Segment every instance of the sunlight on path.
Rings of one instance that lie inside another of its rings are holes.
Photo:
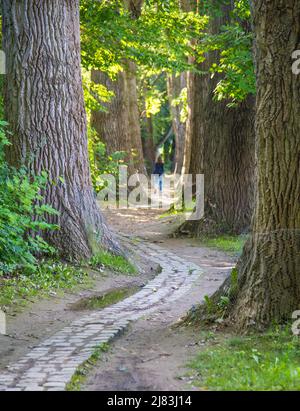
[[[19,391],[26,390],[31,391],[35,390],[45,391],[50,390],[63,391],[79,365],[89,358],[97,345],[110,341],[124,331],[130,322],[149,314],[180,298],[188,292],[193,284],[201,275],[202,271],[196,264],[188,262],[174,254],[151,243],[142,242],[136,245],[138,253],[160,264],[162,272],[151,281],[138,293],[114,305],[100,311],[93,312],[77,320],[31,350],[28,354],[13,365],[9,366],[7,371],[0,375],[0,391]]]

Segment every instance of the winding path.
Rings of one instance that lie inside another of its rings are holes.
[[[142,242],[136,246],[139,253],[160,264],[162,271],[136,294],[116,304],[99,311],[91,313],[77,320],[34,348],[21,359],[14,364],[8,367],[8,370],[0,374],[0,391],[63,391],[78,367],[91,356],[96,346],[110,341],[124,331],[130,322],[156,311],[166,304],[172,303],[187,293],[192,285],[202,274],[200,267],[193,263],[188,262],[176,255],[154,244]]]

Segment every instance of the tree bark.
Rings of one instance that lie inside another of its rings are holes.
[[[195,131],[196,133],[195,127],[197,122],[194,116],[197,115],[195,108],[196,103],[198,95],[198,88],[196,83],[199,78],[194,72],[188,71],[186,74],[187,98],[188,108],[187,106],[188,114],[187,119],[185,127],[185,134],[183,152],[182,167],[181,174],[183,175],[189,173],[190,167],[193,139],[195,143],[199,139],[193,138]],[[180,0],[180,5],[181,9],[185,12],[189,12],[191,11],[198,12],[198,2],[194,0]],[[193,56],[189,56],[188,60],[190,64],[195,64],[195,59]]]
[[[123,66],[123,71],[118,73],[116,81],[112,81],[106,74],[96,70],[92,70],[92,80],[97,84],[103,84],[111,91],[113,91],[115,95],[110,102],[106,104],[107,112],[97,111],[92,112],[91,120],[91,124],[107,147],[108,154],[118,151],[123,151],[127,153],[126,161],[128,165],[128,171],[129,175],[139,172],[145,175],[146,171],[144,161],[141,131],[140,117],[138,105],[137,83],[136,72],[136,65],[133,61],[125,60]],[[141,12],[142,0],[124,0],[124,5],[129,11],[133,19],[139,18]]]
[[[129,60],[126,63],[126,70],[125,70],[127,85],[127,93],[129,112],[129,131],[131,139],[133,150],[133,159],[134,167],[139,173],[146,174],[146,171],[144,161],[142,141],[141,132],[141,126],[139,109],[138,104],[137,81],[136,70],[137,72],[136,64]]]
[[[144,118],[144,138],[142,139],[143,145],[143,151],[146,165],[148,170],[148,175],[152,174],[154,167],[156,156],[156,152],[154,142],[153,128],[153,124],[152,115],[149,116]]]
[[[173,131],[175,136],[175,154],[173,170],[178,174],[181,174],[183,166],[184,158],[184,153],[186,130],[186,122],[182,121],[181,114],[183,107],[182,102],[174,107],[173,101],[179,97],[183,89],[187,87],[187,73],[182,73],[179,75],[171,74],[168,78],[168,91],[171,111]]]
[[[55,246],[63,257],[75,259],[88,258],[102,246],[116,252],[120,252],[120,248],[109,231],[97,206],[91,183],[87,149],[86,117],[84,105],[81,76],[80,55],[79,0],[36,0],[18,1],[2,0],[3,26],[3,46],[6,53],[7,67],[4,96],[6,117],[12,131],[12,144],[7,153],[8,160],[13,166],[26,165],[33,174],[38,175],[44,170],[48,172],[49,180],[45,194],[44,201],[60,211],[59,217],[52,216],[48,218],[49,222],[60,225],[60,229],[46,234],[46,239]]]
[[[205,182],[205,216],[203,220],[188,222],[181,227],[180,232],[188,232],[196,236],[209,233],[224,232],[240,234],[249,228],[253,209],[254,177],[254,102],[251,97],[235,108],[229,108],[227,101],[218,102],[214,100],[214,90],[221,77],[216,75],[212,79],[210,74],[199,75],[194,73],[189,73],[188,80],[188,97],[189,105],[186,144],[185,149],[184,172],[192,174],[204,174]],[[232,8],[227,6],[223,10],[223,16],[214,18],[211,23],[209,31],[213,34],[218,33],[221,26],[229,21],[229,12]],[[208,71],[212,64],[219,60],[216,52],[209,52],[205,61],[199,68],[204,71]]]
[[[131,140],[131,135],[129,125],[129,112],[128,89],[126,74],[124,71],[118,73],[116,81],[111,80],[108,75],[98,70],[92,70],[91,78],[94,83],[104,85],[108,90],[113,92],[115,94],[108,103],[102,103],[107,111],[92,111],[91,118],[91,125],[96,131],[100,139],[106,146],[107,154],[110,155],[118,151],[121,151],[126,153],[125,161],[128,166],[128,170],[129,174],[133,174],[135,170],[133,163],[132,151],[134,147]]]
[[[188,111],[188,115],[186,125],[186,130],[184,150],[182,174],[187,174],[191,173],[198,174],[202,172],[202,164],[203,142],[201,134],[200,134],[202,125],[199,121],[200,108],[202,93],[201,95],[202,83],[202,77],[191,71],[187,73],[187,91]],[[193,156],[193,165],[191,165],[192,159],[192,152],[196,153],[196,158],[198,161],[198,168],[194,163],[195,159]]]
[[[300,2],[293,0],[267,2],[262,0],[256,0],[252,5],[256,48],[257,112],[255,128],[256,138],[257,174],[255,212],[252,227],[252,236],[245,248],[238,266],[239,277],[237,294],[233,301],[231,318],[239,329],[265,328],[273,322],[290,319],[293,311],[299,309],[300,291],[300,182],[299,174],[300,162],[300,77],[292,73],[292,52],[300,48]]]
[[[137,70],[136,63],[128,59],[125,64],[126,68],[126,74],[128,95],[129,113],[129,125],[131,137],[132,144],[134,148],[133,155],[134,164],[136,169],[139,173],[146,174],[146,170],[144,161],[142,141],[141,134],[141,129],[140,116],[138,104],[137,77]],[[123,0],[125,6],[129,11],[132,19],[138,19],[142,13],[143,0]]]

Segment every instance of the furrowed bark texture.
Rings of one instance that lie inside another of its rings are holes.
[[[7,153],[8,160],[15,166],[26,164],[34,174],[38,175],[44,170],[48,172],[49,180],[45,194],[45,202],[60,211],[60,217],[49,216],[49,222],[59,224],[60,230],[48,233],[45,238],[58,249],[62,256],[75,259],[87,258],[102,245],[116,252],[120,252],[119,246],[113,239],[97,206],[91,184],[87,147],[86,119],[82,89],[80,59],[79,0],[36,0],[16,1],[4,0],[2,4],[3,20],[3,44],[7,60],[7,73],[5,77],[5,113],[13,133],[12,144]]]
[[[133,150],[133,155],[134,167],[139,173],[146,174],[146,170],[144,162],[143,150],[141,132],[140,116],[138,104],[137,77],[137,67],[135,61],[128,60],[125,62],[128,97],[129,111],[129,128]],[[132,19],[138,19],[141,14],[144,1],[142,0],[124,0],[124,4],[130,13]]]
[[[255,212],[251,238],[244,250],[239,265],[239,280],[237,297],[230,316],[239,329],[247,329],[252,326],[258,328],[265,328],[274,321],[291,318],[292,311],[299,309],[300,297],[300,179],[299,175],[300,163],[300,76],[292,73],[292,52],[300,48],[300,0],[271,1],[257,0],[252,3],[256,48],[257,102],[256,135],[257,179]]]
[[[205,180],[205,219],[197,222],[188,222],[183,225],[181,232],[188,232],[197,236],[207,232],[219,232],[240,233],[245,231],[249,228],[253,209],[254,177],[254,100],[250,97],[236,108],[228,108],[228,101],[219,102],[214,100],[214,90],[221,78],[216,74],[212,79],[210,74],[200,75],[189,72],[188,79],[188,95],[190,104],[188,116],[185,152],[184,171],[193,174],[204,174]],[[221,26],[229,21],[229,12],[231,7],[225,6],[223,16],[214,18],[210,26],[210,32],[214,34],[219,32]],[[217,53],[209,53],[205,61],[199,68],[204,71],[208,71],[212,64],[219,60]]]
[[[186,122],[182,121],[181,114],[183,107],[182,103],[174,105],[173,103],[175,99],[178,99],[182,92],[187,86],[187,73],[182,73],[177,76],[173,74],[168,77],[168,91],[171,110],[172,121],[173,129],[175,137],[175,154],[174,165],[173,169],[177,174],[181,174],[183,166],[184,156],[185,139],[186,133]]]
[[[91,78],[94,83],[104,85],[108,90],[113,92],[115,94],[108,103],[102,103],[106,110],[107,111],[93,111],[91,117],[91,125],[97,132],[101,141],[106,145],[107,154],[110,155],[118,151],[122,151],[127,153],[125,160],[128,165],[130,175],[134,172],[132,153],[132,145],[129,126],[129,104],[127,96],[127,90],[128,90],[125,71],[118,73],[116,81],[111,80],[107,74],[97,70],[93,70],[92,73]]]

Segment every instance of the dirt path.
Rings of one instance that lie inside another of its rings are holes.
[[[179,318],[183,315],[194,305],[200,302],[205,295],[209,295],[215,291],[235,264],[235,258],[222,252],[202,247],[194,240],[169,238],[169,235],[180,221],[171,217],[161,218],[158,211],[111,210],[106,213],[110,223],[119,232],[123,232],[129,239],[141,237],[151,243],[155,242],[165,249],[186,260],[198,264],[205,274],[196,282],[188,293],[175,303],[170,303],[160,310],[135,322],[124,335],[113,343],[110,351],[104,355],[85,385],[84,390],[178,390],[195,389],[190,384],[189,378],[185,376],[187,363],[199,349],[205,347],[205,341],[201,340],[200,334],[196,330],[174,327]]]
[[[200,247],[195,241],[171,239],[170,234],[178,223],[178,219],[161,217],[158,211],[111,210],[106,213],[110,224],[120,237],[124,245],[129,247],[134,258],[142,269],[139,277],[131,278],[109,274],[105,277],[97,276],[94,288],[35,303],[21,314],[9,313],[9,336],[0,336],[0,368],[9,364],[8,370],[0,372],[0,390],[63,390],[78,365],[90,356],[94,346],[102,341],[107,341],[125,329],[125,335],[115,341],[83,389],[94,390],[156,390],[187,389],[186,378],[178,379],[184,372],[184,365],[202,343],[197,332],[183,329],[175,329],[171,326],[194,305],[200,302],[205,295],[209,295],[219,286],[234,263],[234,259],[223,253]],[[144,288],[132,297],[107,309],[92,311],[88,313],[69,310],[73,303],[82,298],[125,285],[136,285]],[[162,266],[162,272],[155,277],[158,262]]]

